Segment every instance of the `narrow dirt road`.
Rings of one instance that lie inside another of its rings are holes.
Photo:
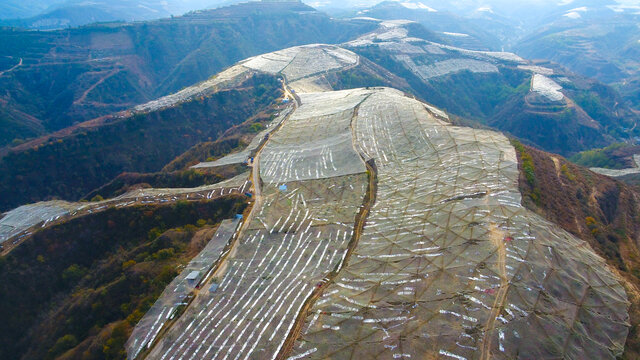
[[[19,63],[11,68],[4,71],[0,71],[0,76],[4,75],[4,74],[12,71],[23,65],[23,60],[24,59],[20,58]]]
[[[487,322],[484,327],[484,333],[480,358],[482,360],[487,360],[491,358],[491,340],[495,327],[495,323],[504,305],[509,285],[506,270],[506,262],[505,233],[500,230],[494,225],[492,225],[490,238],[493,244],[496,246],[498,258],[498,267],[500,274],[500,287],[497,293]]]

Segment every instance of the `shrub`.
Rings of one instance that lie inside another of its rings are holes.
[[[128,331],[126,322],[119,322],[114,328],[112,332],[111,336],[103,347],[103,351],[105,358],[110,359],[120,359],[125,358],[126,354],[124,348],[127,339],[127,335]]]
[[[576,178],[574,174],[571,173],[567,165],[565,164],[564,163],[561,167],[561,171],[564,176],[571,181],[575,181]]]
[[[62,277],[65,282],[72,283],[76,282],[82,278],[87,273],[87,269],[76,264],[73,264],[63,271],[62,276]]]
[[[153,240],[157,239],[161,234],[162,236],[163,231],[157,227],[153,227],[148,233],[148,238],[149,240]]]
[[[172,248],[166,248],[168,249],[163,249],[159,250],[155,255],[154,253],[154,258],[161,260],[164,260],[172,258],[175,254],[175,250]]]
[[[49,350],[48,354],[52,359],[62,354],[68,350],[76,346],[78,342],[77,338],[73,335],[67,334],[58,339],[53,347]]]
[[[122,264],[122,268],[123,270],[127,270],[129,268],[133,266],[137,263],[136,261],[132,259],[127,261]]]
[[[260,123],[254,123],[250,126],[249,130],[250,132],[255,133],[256,133],[264,129],[264,126]]]
[[[541,192],[537,184],[535,172],[535,167],[533,159],[531,155],[527,152],[525,147],[520,142],[516,140],[511,140],[512,144],[516,150],[519,155],[521,166],[521,168],[526,180],[529,185],[531,189],[530,197],[536,204],[540,204],[541,198]]]

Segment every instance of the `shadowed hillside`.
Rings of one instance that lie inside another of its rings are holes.
[[[246,205],[243,197],[235,195],[213,201],[193,202],[182,202],[169,206],[140,206],[122,209],[112,208],[100,214],[88,215],[40,232],[9,255],[0,258],[0,313],[3,320],[0,326],[0,359],[40,359],[67,358],[122,359],[124,354],[124,342],[133,327],[177,273],[177,266],[185,264],[200,251],[212,236],[211,226],[242,211]]]
[[[197,143],[217,138],[227,129],[266,109],[280,94],[280,84],[272,76],[260,75],[246,81],[235,89],[221,91],[157,111],[137,113],[120,118],[115,117],[93,126],[79,127],[61,135],[50,138],[39,139],[7,154],[0,159],[0,209],[7,210],[22,204],[53,198],[78,200],[92,190],[101,186],[123,172],[129,171],[146,172],[158,171],[167,163]]]

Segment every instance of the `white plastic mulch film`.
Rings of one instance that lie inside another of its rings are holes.
[[[327,45],[315,44],[295,47],[282,50],[254,57],[242,63],[244,67],[251,69],[265,72],[275,74],[279,73],[285,75],[288,81],[294,81],[331,70],[335,70],[358,64],[358,59],[357,55],[347,50],[335,46]]]
[[[613,358],[621,352],[628,332],[628,300],[621,284],[586,244],[521,206],[516,155],[507,138],[496,132],[451,126],[440,111],[405,96],[399,91],[377,88],[300,95],[303,104],[273,133],[259,155],[263,199],[219,274],[215,291],[202,291],[148,355],[153,359],[273,359],[279,354],[296,323],[302,326],[289,358],[338,359],[417,358],[428,356],[447,359],[511,358]],[[355,222],[370,187],[364,161],[372,158],[376,164],[377,195],[360,236],[354,237]],[[328,282],[319,298],[312,297],[316,288]]]
[[[355,251],[348,264],[313,307],[291,358],[338,359],[419,358],[425,354],[446,359],[494,358],[498,359],[613,358],[622,351],[628,330],[627,299],[624,289],[598,256],[583,242],[521,206],[517,185],[518,171],[515,151],[504,136],[498,133],[451,126],[432,117],[422,104],[398,95],[380,91],[361,104],[355,124],[357,148],[376,161],[378,172],[377,198]]]
[[[25,205],[8,212],[5,215],[0,221],[0,244],[27,230],[33,226],[43,222],[43,228],[48,223],[54,221],[67,214],[76,207],[74,205],[63,201],[51,201],[34,204]],[[16,242],[29,235],[30,234],[24,234],[13,240]]]
[[[447,75],[467,71],[477,73],[496,73],[500,71],[498,65],[510,64],[508,65],[526,64],[527,62],[515,54],[506,52],[480,51],[466,49],[437,43],[414,37],[409,37],[409,32],[404,23],[395,23],[388,21],[380,21],[380,27],[376,30],[344,44],[353,49],[377,47],[391,56],[424,81],[427,81]],[[543,68],[537,67],[536,71]],[[533,70],[530,66],[527,70]]]
[[[356,106],[368,96],[368,91],[350,91],[327,92],[301,95],[303,105],[297,110],[280,130],[274,134],[264,150],[261,161],[261,178],[267,183],[278,183],[296,180],[302,180],[326,178],[365,172],[365,167],[363,161],[353,148],[351,122]]]
[[[342,264],[349,244],[353,236],[354,222],[366,192],[368,181],[364,164],[353,148],[351,124],[355,106],[365,98],[364,91],[338,94],[320,94],[303,96],[303,105],[273,134],[261,153],[260,172],[264,183],[262,189],[262,205],[254,210],[255,214],[219,276],[219,286],[215,292],[200,293],[189,308],[150,353],[149,358],[192,358],[205,359],[220,358],[235,359],[254,358],[269,359],[276,355],[283,344],[307,298],[328,273]]]

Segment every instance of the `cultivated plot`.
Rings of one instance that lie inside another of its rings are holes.
[[[251,183],[248,179],[248,171],[233,178],[215,184],[192,188],[150,188],[133,190],[117,197],[103,201],[86,203],[80,202],[52,201],[26,205],[15,209],[7,213],[0,221],[0,250],[6,247],[1,244],[11,239],[10,247],[16,246],[31,235],[35,229],[42,228],[68,220],[73,217],[101,212],[111,207],[118,208],[129,206],[153,204],[168,204],[182,200],[196,200],[213,199],[232,194],[243,194],[251,188]]]
[[[561,86],[551,79],[541,74],[534,74],[531,85],[531,91],[536,93],[552,101],[561,101],[564,97],[563,93],[561,92],[562,86]]]
[[[635,163],[635,167],[628,168],[624,169],[618,169],[596,168],[590,168],[590,170],[600,174],[616,178],[617,177],[621,177],[633,174],[640,173],[640,154],[635,154],[637,155],[633,155],[634,163]]]
[[[370,92],[357,90],[330,94],[302,95],[302,104],[270,138],[260,153],[259,169],[263,182],[260,206],[252,210],[253,214],[225,264],[214,275],[219,286],[212,292],[200,292],[183,315],[153,349],[148,358],[171,359],[273,359],[282,347],[306,301],[331,271],[341,267],[353,236],[354,223],[369,184],[363,161],[353,149],[351,122],[356,107]]]
[[[583,242],[521,206],[517,184],[518,170],[515,152],[506,137],[499,133],[456,127],[434,118],[423,104],[389,90],[373,94],[360,105],[354,124],[357,149],[376,161],[378,185],[377,198],[355,250],[346,266],[311,309],[290,358],[338,359],[419,358],[426,356],[447,359],[499,359],[614,358],[621,353],[628,331],[627,298],[623,288],[601,259]]]
[[[301,95],[302,104],[281,129],[274,134],[265,148],[261,158],[261,178],[267,183],[284,183],[290,181],[326,178],[364,172],[365,168],[361,158],[354,150],[352,138],[351,123],[356,108],[371,92],[367,90],[348,90],[344,91],[306,94]]]
[[[495,73],[499,71],[497,65],[505,63],[512,64],[526,64],[526,61],[513,53],[469,50],[457,47],[445,45],[421,39],[408,36],[408,29],[404,27],[405,23],[388,21],[381,21],[380,26],[377,30],[346,43],[344,45],[351,48],[377,47],[392,55],[397,60],[404,64],[410,71],[424,80],[441,77],[450,74],[466,71],[477,73]]]
[[[216,280],[220,285],[215,292],[201,293],[180,319],[154,349],[148,358],[241,359],[251,358],[258,359],[271,358],[279,349],[306,299],[325,275],[341,262],[352,235],[353,221],[365,191],[366,175],[360,174],[331,179],[288,182],[285,191],[274,185],[266,185],[264,191],[264,205],[259,210],[222,271]]]
[[[42,227],[44,227],[49,223],[57,220],[75,209],[80,205],[68,203],[63,201],[50,201],[22,206],[6,213],[4,217],[0,220],[0,245],[11,238],[24,232],[30,228],[38,224],[43,223]],[[15,243],[19,241],[24,237],[30,235],[26,233],[15,239]]]
[[[134,108],[134,112],[151,112],[175,106],[180,103],[187,101],[199,96],[204,96],[225,88],[230,88],[254,74],[246,68],[239,66],[234,66],[221,72],[210,79],[190,87],[184,89],[176,93],[168,95],[144,104],[139,105]]]
[[[254,57],[242,62],[241,65],[247,68],[273,74],[282,74],[291,82],[307,77],[329,71],[347,68],[358,64],[358,56],[352,52],[335,46],[318,44],[295,47]]]

